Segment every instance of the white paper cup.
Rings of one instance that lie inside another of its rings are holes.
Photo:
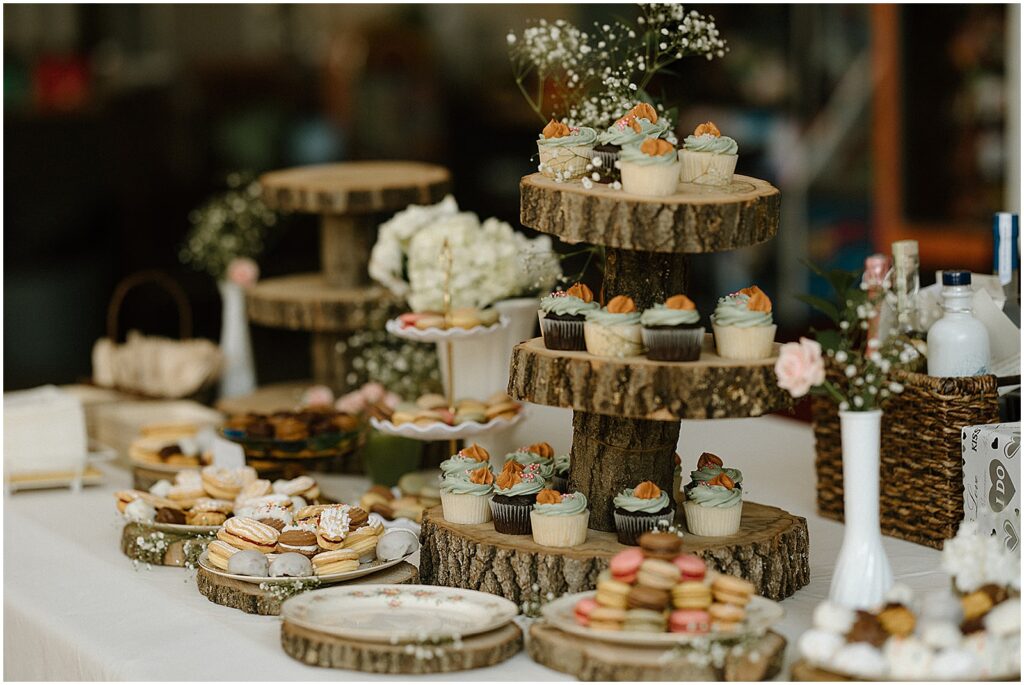
[[[739,530],[742,512],[742,500],[736,505],[728,508],[716,507],[704,507],[692,501],[684,502],[684,512],[687,529],[694,535],[709,537],[722,537],[736,534]]]
[[[756,326],[745,328],[734,326],[721,326],[712,323],[717,353],[720,357],[737,360],[756,360],[768,358],[772,353],[772,346],[777,328],[775,324],[767,326]]]
[[[485,496],[466,494],[447,493],[442,490],[441,497],[443,515],[446,521],[457,524],[477,524],[491,521],[490,495]]]
[[[678,155],[681,162],[679,180],[685,183],[722,186],[731,184],[733,176],[739,155],[715,154],[704,152],[696,152],[680,149]]]
[[[620,160],[619,165],[623,189],[626,193],[649,196],[666,196],[674,194],[677,190],[680,176],[680,163],[644,165]]]
[[[597,356],[624,357],[643,355],[644,349],[642,335],[642,328],[640,324],[606,326],[585,321],[584,328],[584,335],[587,352]]]
[[[586,539],[590,513],[589,510],[570,516],[548,516],[540,514],[534,510],[530,513],[533,539],[537,544],[552,547],[572,547],[582,544]]]

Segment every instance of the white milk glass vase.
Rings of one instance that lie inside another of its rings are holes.
[[[833,574],[829,595],[832,601],[853,608],[868,609],[880,604],[893,583],[892,570],[883,545],[879,521],[880,439],[882,410],[867,411],[840,411],[843,471],[844,511],[845,530],[842,545]]]
[[[248,394],[255,390],[256,382],[250,334],[246,312],[244,287],[227,280],[220,280],[218,284],[222,300],[222,323],[220,345],[223,362],[220,384],[220,397],[231,397]]]

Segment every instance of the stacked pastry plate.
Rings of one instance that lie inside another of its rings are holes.
[[[298,595],[286,601],[281,607],[281,616],[287,622],[306,629],[359,642],[393,644],[429,642],[434,643],[461,639],[497,630],[512,621],[518,612],[516,605],[509,600],[483,592],[436,586],[414,585],[363,585],[359,586],[337,586]]]
[[[414,341],[423,342],[443,342],[492,334],[504,329],[509,325],[509,317],[502,315],[496,323],[487,326],[479,325],[468,328],[453,327],[445,329],[434,327],[421,329],[411,326],[405,326],[397,319],[388,320],[385,325],[386,330],[395,336]]]
[[[355,570],[326,574],[296,577],[292,576],[271,577],[251,576],[230,573],[217,568],[208,561],[208,553],[204,551],[199,559],[199,565],[208,572],[220,577],[258,585],[265,583],[276,584],[316,580],[322,583],[333,583],[351,580],[366,576],[394,566],[410,558],[412,553],[401,558],[388,561],[376,560],[362,564]],[[273,560],[278,554],[267,554],[268,560]],[[217,531],[217,526],[212,528]]]
[[[757,595],[753,596],[745,608],[746,616],[738,629],[728,632],[713,631],[701,634],[662,632],[642,632],[597,630],[578,624],[574,616],[574,607],[582,599],[595,596],[594,591],[566,595],[544,606],[541,614],[550,624],[566,633],[604,642],[650,646],[662,645],[666,647],[709,641],[733,641],[762,635],[784,617],[784,611],[779,603]]]
[[[386,434],[395,435],[423,441],[444,440],[458,440],[507,429],[518,423],[524,414],[525,408],[521,408],[512,418],[503,418],[497,417],[485,423],[473,421],[468,421],[452,425],[439,422],[422,425],[410,422],[396,425],[389,421],[371,417],[370,422],[373,428]]]

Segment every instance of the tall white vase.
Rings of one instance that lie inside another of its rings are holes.
[[[255,390],[256,383],[252,349],[245,304],[245,291],[240,285],[222,279],[218,284],[222,300],[222,323],[220,345],[223,361],[222,375],[220,381],[220,397],[230,397],[248,394]]]
[[[845,530],[842,545],[833,574],[829,596],[832,601],[853,608],[867,609],[880,604],[893,583],[892,570],[883,546],[879,517],[879,502],[881,409],[866,412],[840,411],[843,471],[844,511]]]

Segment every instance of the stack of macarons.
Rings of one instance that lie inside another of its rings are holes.
[[[501,391],[484,400],[468,399],[459,399],[450,407],[446,398],[440,394],[430,393],[419,397],[415,403],[403,402],[393,409],[381,408],[381,416],[395,425],[410,423],[422,426],[428,426],[436,424],[455,425],[469,422],[486,423],[497,418],[508,420],[514,418],[523,407]]]
[[[657,531],[646,533],[639,538],[640,547],[624,550],[611,559],[609,569],[600,575],[595,596],[579,600],[574,611],[575,619],[581,625],[600,630],[662,633],[667,632],[698,634],[735,631],[745,618],[745,607],[754,592],[754,586],[747,581],[731,576],[709,573],[704,562],[698,556],[682,553],[682,539],[673,533]]]
[[[415,328],[420,330],[435,329],[440,329],[444,330],[452,328],[470,329],[479,326],[490,326],[496,324],[499,319],[498,311],[490,308],[480,309],[475,307],[453,308],[447,316],[442,312],[425,311],[421,312],[409,312],[399,316],[398,320],[402,328]]]

